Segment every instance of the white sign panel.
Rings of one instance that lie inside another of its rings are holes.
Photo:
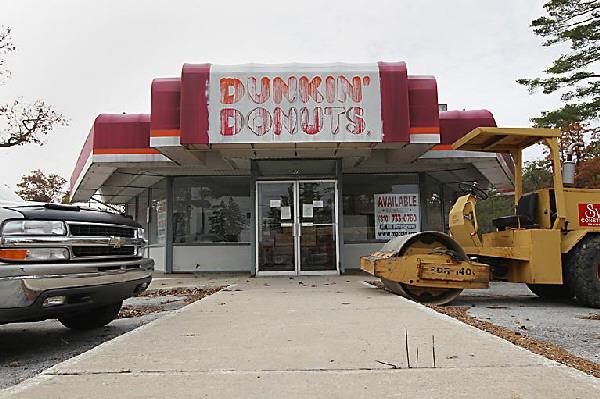
[[[291,215],[291,207],[281,207],[281,219],[284,220],[288,220],[292,218]]]
[[[375,214],[375,238],[388,240],[392,238],[420,231],[420,216],[419,198],[417,193],[411,193],[409,194],[375,194],[374,198]]]
[[[166,239],[167,219],[167,207],[166,200],[159,200],[156,205],[157,223],[157,241],[160,243],[164,243]]]
[[[209,117],[209,143],[328,142],[382,142],[381,105],[379,71],[377,64],[339,64],[317,65],[302,64],[268,65],[247,64],[234,66],[211,65],[208,97]]]

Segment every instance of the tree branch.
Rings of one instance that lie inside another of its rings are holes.
[[[16,100],[10,105],[0,107],[3,111],[0,115],[0,119],[4,119],[4,127],[0,129],[0,148],[5,148],[23,145],[27,143],[42,144],[43,137],[53,131],[56,127],[68,125],[68,119],[63,115],[57,112],[50,106],[39,100],[32,104],[23,104],[18,100]]]

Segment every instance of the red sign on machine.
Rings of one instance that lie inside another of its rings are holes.
[[[600,226],[600,204],[579,204],[579,220],[580,226]]]

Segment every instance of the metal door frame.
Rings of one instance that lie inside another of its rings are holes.
[[[296,254],[296,270],[299,275],[339,275],[340,271],[339,250],[340,252],[338,224],[338,194],[337,179],[298,179],[295,184],[295,188],[297,200],[296,199],[298,212],[297,217],[298,224],[297,247],[295,248]],[[301,210],[300,208],[299,185],[302,183],[334,183],[334,193],[333,228],[334,232],[336,261],[335,260],[336,270],[311,271],[301,271],[301,254],[300,239],[302,227],[300,221],[301,220],[300,215]]]
[[[339,198],[337,179],[301,179],[291,180],[257,180],[255,188],[255,253],[255,268],[256,276],[291,276],[314,275],[340,275],[340,248],[338,222]],[[301,250],[300,246],[301,228],[299,185],[302,183],[334,183],[334,210],[333,229],[335,233],[336,270],[312,271],[301,271]],[[293,204],[294,208],[293,231],[294,253],[294,271],[259,271],[259,264],[260,258],[259,249],[260,245],[259,242],[260,214],[259,210],[260,196],[260,190],[259,186],[262,184],[278,184],[276,183],[293,184]]]

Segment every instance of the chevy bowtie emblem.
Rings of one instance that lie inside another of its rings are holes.
[[[109,240],[108,245],[114,248],[121,248],[124,244],[125,242],[126,241],[121,238],[112,236]]]

